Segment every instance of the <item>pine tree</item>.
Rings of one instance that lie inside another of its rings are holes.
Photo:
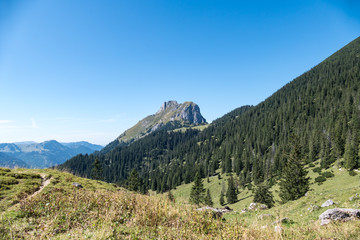
[[[219,202],[222,207],[225,203],[224,198],[224,193],[225,192],[221,191],[220,198]]]
[[[280,192],[279,196],[280,196],[283,202],[295,200],[305,195],[305,194],[309,189],[309,179],[307,176],[306,178],[307,172],[304,168],[304,163],[302,157],[301,147],[300,147],[298,138],[294,135],[291,136],[291,150],[287,162],[283,171],[282,178],[280,182]]]
[[[194,204],[199,205],[204,202],[205,196],[205,189],[203,185],[203,182],[201,178],[199,173],[198,172],[195,176],[194,185],[193,185],[191,190],[190,197],[189,201]]]
[[[262,203],[266,205],[270,208],[273,207],[275,202],[273,198],[273,195],[269,189],[270,189],[269,185],[262,184],[262,185],[257,186],[257,187],[254,192],[254,195],[253,202],[260,203]]]
[[[358,153],[356,152],[356,148],[354,142],[352,138],[349,133],[346,141],[344,158],[345,162],[345,166],[347,169],[351,171],[352,170],[357,166],[357,157]]]
[[[138,173],[135,169],[133,169],[127,182],[127,188],[131,191],[139,191],[140,189],[140,182],[139,178]]]
[[[213,203],[212,198],[210,193],[210,189],[207,189],[207,194],[205,198],[205,204],[212,207],[213,205]]]
[[[233,176],[231,176],[228,180],[228,186],[226,194],[227,200],[228,203],[231,204],[235,203],[237,201],[236,188],[234,182]]]
[[[101,180],[103,177],[103,173],[102,168],[100,162],[98,158],[97,157],[94,161],[93,166],[91,173],[91,177],[96,180]]]

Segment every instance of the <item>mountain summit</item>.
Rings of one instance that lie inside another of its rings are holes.
[[[176,101],[168,101],[163,103],[159,110],[154,114],[148,116],[141,120],[135,125],[123,133],[115,140],[105,147],[101,152],[107,152],[119,145],[126,145],[131,143],[157,130],[164,129],[170,130],[183,127],[189,127],[201,125],[207,123],[205,118],[201,115],[199,106],[192,102],[185,102],[180,104]]]

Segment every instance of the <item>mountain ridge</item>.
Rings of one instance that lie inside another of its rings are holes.
[[[112,142],[105,146],[101,153],[106,153],[118,146],[125,146],[150,134],[158,130],[162,129],[171,130],[183,127],[191,127],[200,125],[207,124],[206,119],[201,115],[199,106],[193,102],[189,101],[183,103],[179,103],[173,100],[169,100],[171,101],[164,102],[158,111],[154,114],[148,116],[144,118],[132,127],[128,129],[121,134]]]
[[[88,143],[89,142],[60,143],[55,140],[50,140],[39,143],[33,142],[32,141],[15,143],[0,143],[0,153],[4,154],[6,155],[0,155],[0,165],[6,167],[10,166],[14,167],[14,164],[5,164],[9,158],[13,159],[18,163],[17,167],[36,168],[44,168],[53,166],[64,162],[68,159],[76,155],[81,153],[88,154],[101,150],[102,146]]]

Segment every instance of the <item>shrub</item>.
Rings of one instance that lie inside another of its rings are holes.
[[[311,167],[315,167],[316,166],[312,163],[311,163],[307,166]]]
[[[326,181],[326,177],[323,176],[319,176],[315,178],[315,182],[320,183],[321,183]]]
[[[356,176],[357,174],[355,171],[351,170],[350,172],[349,170],[349,175],[352,176]]]
[[[321,173],[322,176],[326,178],[330,178],[335,176],[334,175],[332,172],[325,172]]]
[[[319,167],[317,167],[312,170],[314,172],[321,173],[321,168]]]

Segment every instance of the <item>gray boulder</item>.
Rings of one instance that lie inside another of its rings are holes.
[[[330,199],[328,200],[321,205],[321,207],[327,207],[332,205],[335,203]]]
[[[77,188],[82,188],[84,187],[80,184],[76,182],[72,182],[74,183],[72,185]]]
[[[348,201],[354,201],[360,199],[360,194],[356,194],[348,199],[350,200]]]
[[[327,210],[319,216],[319,220],[321,221],[321,225],[325,225],[330,223],[332,221],[343,221],[343,222],[351,220],[359,219],[360,217],[360,210],[356,209],[334,208],[336,209],[329,209]]]

